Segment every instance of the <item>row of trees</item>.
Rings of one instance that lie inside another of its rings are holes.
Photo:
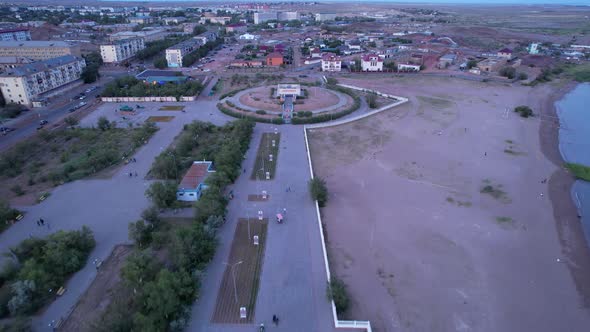
[[[15,316],[31,314],[42,306],[53,297],[57,289],[62,286],[69,276],[83,267],[91,251],[96,244],[91,230],[85,226],[80,231],[58,231],[44,239],[32,238],[24,240],[16,247],[10,249],[10,255],[12,259],[5,267],[0,277],[1,286],[4,291],[0,291],[0,314],[4,317],[8,315]],[[11,289],[7,294],[6,289]]]
[[[184,40],[191,38],[191,36],[169,36],[165,39],[156,41],[147,42],[144,49],[136,53],[136,58],[140,60],[144,60],[153,57],[167,48],[176,44]]]
[[[189,67],[198,60],[206,56],[209,52],[217,47],[223,43],[223,39],[219,38],[217,39],[206,43],[193,52],[183,57],[182,63],[183,67]]]
[[[106,86],[101,96],[106,97],[135,97],[158,96],[173,96],[178,99],[182,96],[194,96],[199,94],[203,87],[201,83],[196,81],[187,81],[179,83],[168,82],[163,84],[148,84],[131,76],[126,76],[117,79]]]
[[[96,81],[100,76],[99,69],[103,62],[101,55],[97,52],[93,52],[83,56],[86,62],[86,66],[82,72],[81,77],[85,83],[92,83]]]

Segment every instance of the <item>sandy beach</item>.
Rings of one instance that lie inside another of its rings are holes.
[[[310,131],[310,146],[315,172],[326,179],[331,199],[322,212],[327,231],[330,262],[333,272],[348,285],[353,305],[346,319],[370,319],[376,331],[581,331],[590,326],[589,302],[590,256],[569,192],[573,178],[561,168],[563,163],[557,147],[558,122],[553,103],[573,86],[557,82],[531,87],[473,82],[447,78],[407,77],[378,80],[356,76],[339,81],[410,98],[410,104],[347,125]],[[529,105],[538,116],[522,119],[511,110],[517,105]]]

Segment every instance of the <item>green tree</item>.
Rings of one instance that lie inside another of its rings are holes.
[[[500,76],[501,76],[505,77],[509,79],[513,79],[515,77],[516,73],[516,72],[515,68],[508,66],[504,66],[506,67],[501,68],[499,72]]]
[[[159,69],[163,69],[167,68],[167,61],[165,57],[164,56],[160,56],[160,57],[155,58],[154,63],[153,61],[154,67],[155,67]]]
[[[336,277],[332,277],[327,286],[327,296],[329,300],[333,300],[336,307],[337,314],[344,314],[348,309],[350,300],[348,294],[345,283]]]
[[[110,129],[111,129],[111,124],[105,116],[100,116],[97,122],[97,127],[102,131],[106,131]]]
[[[188,227],[182,228],[177,230],[172,240],[172,249],[171,251],[174,263],[178,268],[190,271],[197,270],[202,270],[212,258],[214,254],[216,246],[216,240],[207,233],[202,223],[196,223]]]
[[[161,266],[155,258],[154,260],[154,253],[150,250],[145,250],[141,251],[137,251],[131,254],[126,260],[125,264],[121,270],[121,276],[128,286],[135,289],[140,289],[145,283],[154,279],[161,267]]]
[[[153,203],[159,208],[167,208],[172,207],[176,200],[177,184],[172,181],[159,181],[151,184],[149,188],[146,191],[145,195],[152,200]]]
[[[370,93],[366,95],[366,101],[368,105],[371,109],[374,109],[378,107],[376,94]]]
[[[64,121],[69,127],[73,127],[77,125],[79,122],[80,121],[76,118],[72,116],[67,116]]]
[[[518,106],[513,111],[519,113],[521,117],[526,118],[533,116],[533,112],[531,108],[527,106],[524,105]]]
[[[477,60],[469,60],[467,63],[467,69],[470,69],[477,66]]]
[[[328,193],[325,180],[319,177],[315,177],[309,181],[309,188],[311,196],[313,200],[317,200],[320,207],[324,207],[328,199]]]

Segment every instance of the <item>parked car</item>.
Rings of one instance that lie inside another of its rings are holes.
[[[88,104],[85,102],[80,102],[78,105],[79,109],[80,108],[84,106]]]
[[[77,111],[76,110],[76,108],[71,108],[67,111],[70,113]]]
[[[42,126],[48,123],[48,121],[46,120],[41,120],[40,123],[41,127]]]
[[[79,97],[79,100],[82,100],[86,98],[86,97],[87,96],[83,95]]]
[[[14,128],[4,127],[0,127],[0,135],[6,135],[10,132],[15,130]]]

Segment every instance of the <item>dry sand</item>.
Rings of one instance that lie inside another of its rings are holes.
[[[348,284],[353,306],[346,318],[370,320],[377,331],[585,331],[590,325],[590,317],[579,281],[587,283],[588,249],[583,242],[576,242],[575,225],[571,224],[565,241],[549,196],[563,205],[570,199],[569,195],[549,195],[549,185],[555,180],[551,175],[560,169],[542,153],[540,123],[554,131],[555,119],[545,115],[523,120],[511,111],[516,105],[529,105],[535,110],[545,111],[556,87],[545,85],[534,88],[416,76],[381,80],[367,79],[339,79],[344,82],[411,98],[409,104],[348,125],[311,131],[311,149],[315,172],[327,180],[331,199],[322,212],[327,227],[329,251],[333,272]],[[496,190],[497,198],[479,191],[486,185],[492,185]]]

